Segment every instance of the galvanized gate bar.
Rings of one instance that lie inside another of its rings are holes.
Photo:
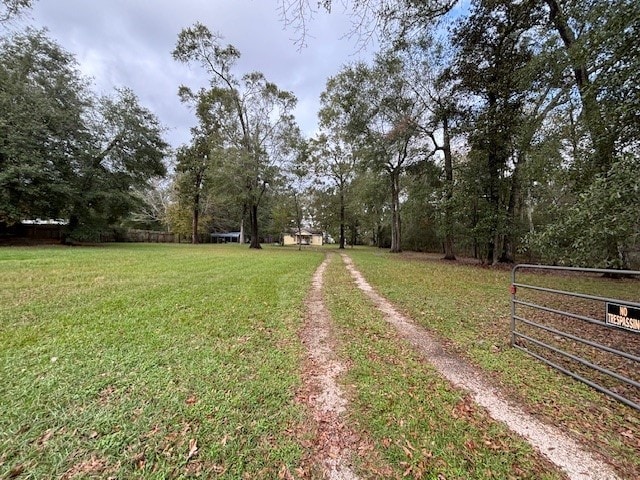
[[[640,357],[600,344],[596,342],[593,342],[560,330],[533,322],[522,317],[516,315],[515,318],[523,323],[561,336],[587,345],[622,357],[633,361],[640,362]],[[519,335],[518,332],[514,332],[515,335]]]
[[[589,317],[547,307],[533,303],[523,301],[515,299],[514,301],[517,305],[521,305],[526,306],[548,312],[581,320],[586,321],[590,323],[597,324],[602,326],[606,326],[606,323]]]
[[[581,273],[609,274],[640,277],[640,271],[626,270],[594,269],[524,264],[518,264],[512,270],[511,300],[511,343],[513,347],[526,353],[554,368],[639,411],[640,406],[635,399],[640,398],[640,391],[633,398],[628,398],[584,376],[589,374],[570,370],[571,366],[564,366],[544,356],[543,351],[553,353],[624,384],[640,390],[640,382],[621,373],[638,370],[636,365],[629,370],[625,367],[612,365],[614,369],[599,365],[586,358],[578,351],[569,351],[563,346],[546,343],[544,337],[535,338],[537,329],[617,356],[633,362],[640,363],[640,356],[633,353],[604,345],[596,341],[585,339],[551,326],[533,321],[516,312],[517,306],[541,311],[553,316],[557,315],[567,318],[586,322],[600,328],[615,329],[628,335],[640,335],[640,333],[630,327],[624,330],[608,323],[576,312],[569,312],[528,301],[520,300],[515,296],[519,288],[562,296],[578,298],[605,304],[604,314],[607,315],[606,303],[617,304],[625,307],[640,308],[640,302],[612,298],[562,290],[517,282],[516,273],[521,269],[566,271]],[[518,324],[526,325],[534,329],[526,333],[517,331]],[[526,345],[534,345],[544,350],[538,352],[530,350]],[[566,348],[577,347],[576,343],[570,344]],[[636,317],[627,317],[626,310],[623,317],[633,319]]]
[[[540,291],[585,299],[604,302],[619,303],[623,303],[627,305],[635,307],[640,308],[640,303],[612,298],[609,298],[591,295],[565,291],[535,286],[524,284],[516,283],[515,281],[511,284],[516,287],[526,288],[532,290]]]
[[[637,382],[627,377],[600,366],[582,358],[552,346],[546,344],[532,337],[520,333],[516,333],[516,336],[523,338],[541,347],[546,348],[559,354],[600,372],[613,377],[627,384],[640,388],[640,382]]]
[[[513,271],[517,269],[527,269],[550,270],[569,271],[589,273],[594,273],[636,276],[640,275],[640,271],[632,270],[620,270],[596,268],[569,267],[561,266],[527,264],[518,264],[514,266]]]

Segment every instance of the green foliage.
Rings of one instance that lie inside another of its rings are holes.
[[[113,97],[94,98],[85,79],[78,73],[74,57],[47,38],[44,32],[29,30],[2,40],[0,47],[0,192],[0,222],[11,224],[25,219],[44,218],[69,218],[69,238],[74,240],[97,238],[101,230],[109,229],[130,212],[135,203],[132,188],[145,188],[149,179],[165,174],[163,160],[168,146],[161,137],[162,128],[153,114],[140,105],[135,95],[128,89],[119,90]]]
[[[442,247],[442,239],[446,236],[444,231],[448,225],[447,219],[443,218],[446,199],[442,196],[441,173],[439,168],[430,161],[424,161],[410,169],[405,181],[406,187],[405,191],[406,199],[402,205],[403,223],[403,249],[415,251],[440,251]]]
[[[205,25],[197,23],[192,27],[186,28],[179,34],[176,47],[173,52],[174,59],[183,63],[197,63],[210,75],[211,88],[194,93],[187,86],[180,87],[179,94],[182,100],[195,106],[200,125],[194,132],[193,143],[208,142],[211,135],[216,135],[215,145],[225,152],[231,152],[224,168],[230,175],[224,178],[236,185],[242,194],[241,204],[248,210],[251,230],[251,248],[260,248],[258,211],[268,186],[275,183],[279,166],[297,153],[295,146],[299,144],[300,133],[292,113],[297,101],[293,93],[281,90],[258,72],[248,73],[239,78],[233,72],[233,67],[240,56],[239,51],[231,45],[223,46],[221,35],[212,33]]]
[[[409,214],[402,230],[411,237],[406,244],[409,248],[422,248],[420,238],[432,238],[432,219],[437,220],[439,240],[443,241],[448,258],[453,257],[453,235],[458,246],[489,263],[516,261],[522,251],[536,259],[618,266],[629,264],[628,254],[638,248],[630,212],[619,222],[617,211],[629,210],[622,197],[605,198],[593,209],[606,178],[618,176],[622,157],[637,157],[640,140],[640,92],[634,79],[640,67],[639,33],[640,3],[634,0],[542,1],[480,0],[468,3],[455,0],[389,2],[369,0],[351,4],[351,13],[361,20],[356,32],[366,37],[381,26],[383,51],[371,65],[360,63],[348,66],[328,81],[319,118],[324,125],[334,125],[359,158],[360,164],[379,171],[395,171],[391,156],[406,129],[394,114],[406,110],[407,102],[415,101],[421,115],[407,115],[416,131],[417,159],[444,154],[445,175],[441,194],[435,199],[428,196],[408,171],[388,183],[401,194],[397,203],[391,195],[391,214],[386,216],[379,228],[400,231],[399,211]],[[310,5],[304,2],[283,2],[286,19],[304,19]],[[615,218],[610,225],[603,220],[591,221],[590,210],[599,212],[599,218]],[[366,212],[356,209],[354,224],[364,224]],[[401,85],[411,86],[409,95],[396,95]],[[546,231],[548,243],[535,242]],[[328,11],[334,2],[326,1],[321,4]],[[535,231],[539,233],[525,240],[526,233]]]
[[[638,248],[640,236],[640,210],[637,205],[640,192],[640,161],[638,157],[626,155],[614,164],[607,173],[597,175],[592,183],[577,199],[572,205],[562,208],[561,215],[556,208],[557,220],[528,236],[528,246],[546,262],[568,265],[607,268],[629,268],[629,253]]]
[[[389,51],[378,54],[371,66],[360,64],[345,67],[338,75],[328,80],[326,89],[322,96],[323,107],[320,114],[321,122],[332,127],[350,147],[361,169],[369,169],[376,174],[382,173],[386,176],[391,196],[391,250],[398,253],[401,249],[401,178],[407,167],[419,159],[419,145],[418,125],[421,119],[422,109],[410,84],[405,77],[403,60]]]
[[[0,23],[5,22],[20,15],[24,10],[31,8],[34,0],[3,0],[0,3]]]
[[[80,165],[86,138],[84,114],[91,100],[87,85],[77,71],[73,56],[65,52],[41,31],[29,31],[25,34],[3,39],[0,45],[0,152],[0,222],[11,224],[27,218],[60,218],[66,215],[70,203],[76,191],[71,181]]]

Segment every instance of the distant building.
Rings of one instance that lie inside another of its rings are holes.
[[[225,232],[223,233],[211,233],[211,243],[239,243],[240,236],[240,232]]]
[[[308,245],[319,246],[323,245],[323,236],[322,232],[307,230],[309,229],[302,229],[299,231],[296,229],[282,235],[283,241],[283,245]]]

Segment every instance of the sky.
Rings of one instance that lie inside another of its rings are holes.
[[[181,30],[198,22],[223,35],[225,43],[233,44],[243,54],[234,71],[239,76],[252,71],[259,71],[282,89],[292,91],[298,98],[296,117],[304,134],[311,136],[316,130],[319,98],[328,78],[338,73],[342,65],[372,56],[373,44],[362,50],[357,38],[349,38],[352,20],[338,3],[330,15],[320,11],[308,25],[309,35],[306,39],[306,47],[300,48],[296,41],[300,35],[292,28],[285,25],[279,10],[281,0],[38,0],[31,11],[26,13],[20,23],[48,29],[49,36],[69,52],[75,55],[82,73],[92,78],[97,93],[108,94],[118,87],[129,87],[135,92],[143,105],[155,113],[167,129],[166,140],[174,147],[190,142],[190,129],[196,122],[194,113],[177,98],[178,87],[183,84],[195,89],[207,86],[207,76],[199,66],[182,64],[173,60],[171,55]]]

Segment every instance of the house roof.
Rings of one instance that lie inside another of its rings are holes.
[[[214,232],[209,235],[214,238],[239,238],[240,234],[240,232]]]
[[[308,229],[302,228],[299,232],[298,229],[291,229],[288,233],[292,235],[297,235],[299,234],[305,236],[318,235],[322,235],[322,231],[316,231]]]

